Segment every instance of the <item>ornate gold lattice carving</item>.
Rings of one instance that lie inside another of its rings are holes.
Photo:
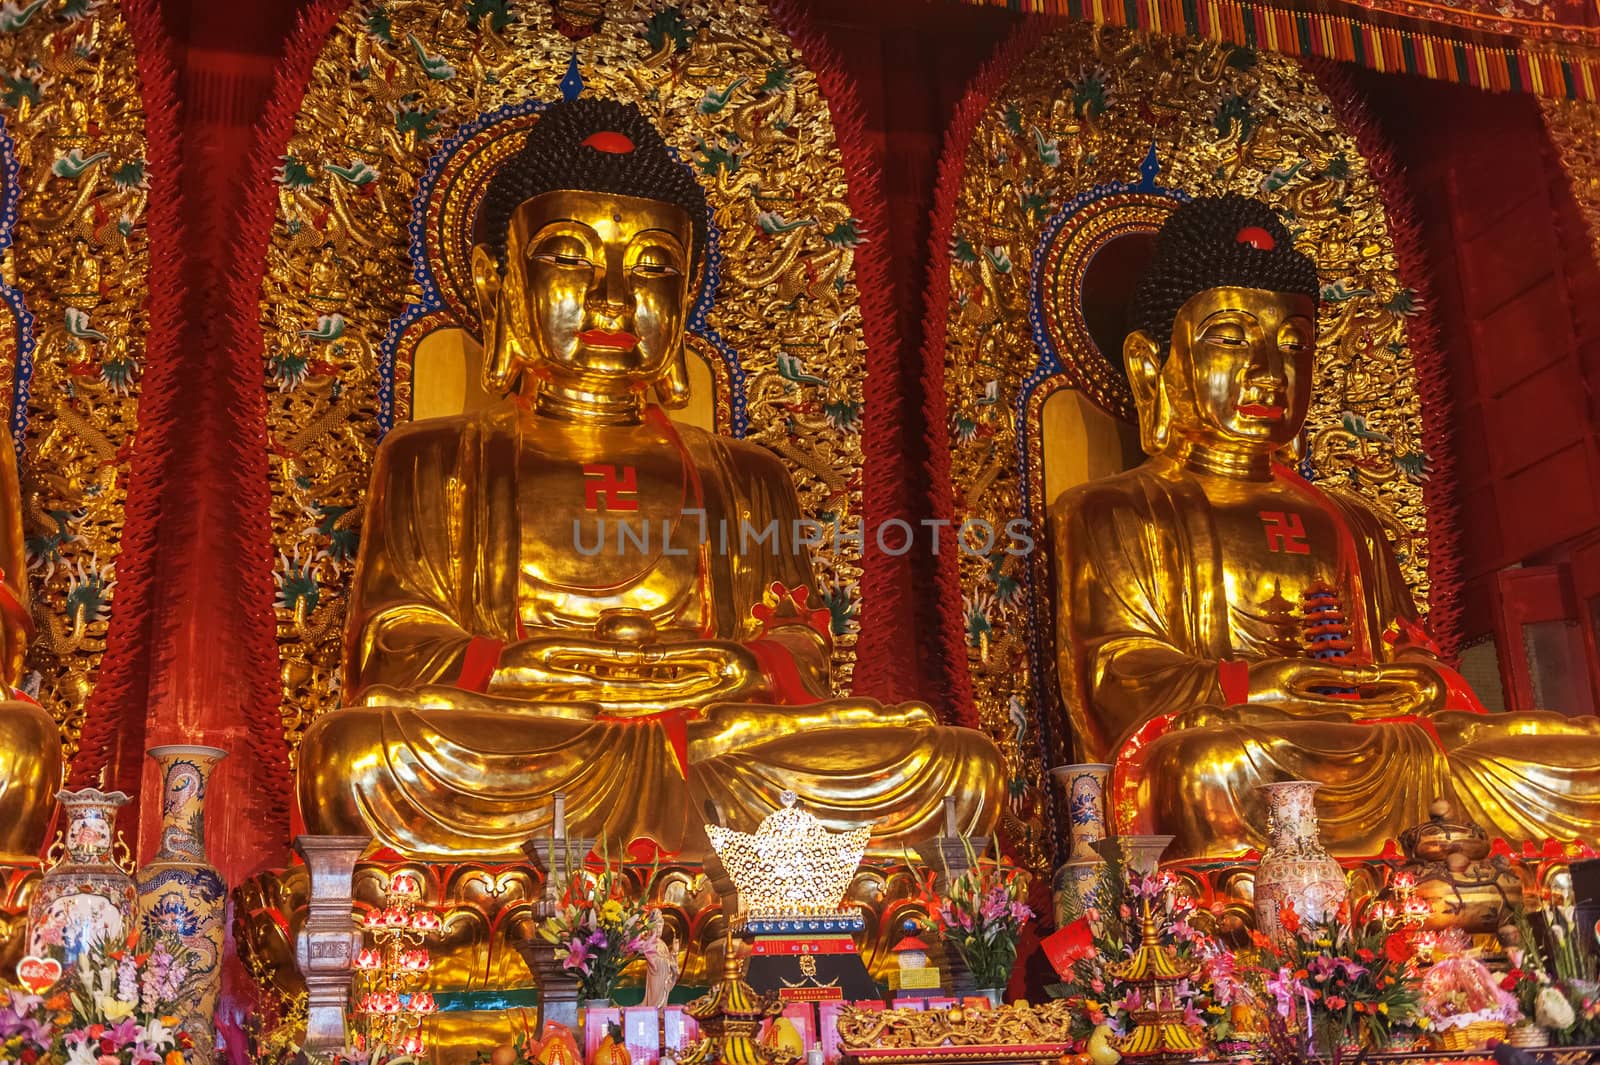
[[[1396,262],[1379,193],[1352,136],[1338,125],[1329,101],[1293,60],[1210,43],[1083,26],[1053,34],[1021,62],[978,120],[967,151],[952,233],[946,366],[956,518],[985,518],[996,528],[1025,515],[1036,543],[1044,544],[1045,483],[1041,415],[1045,397],[1062,388],[1077,388],[1098,409],[1125,422],[1133,411],[1118,352],[1100,355],[1075,294],[1094,253],[1121,233],[1154,231],[1176,194],[1199,195],[1230,191],[1263,197],[1282,213],[1301,246],[1316,253],[1324,283],[1315,402],[1308,424],[1308,473],[1324,487],[1355,488],[1371,502],[1395,534],[1404,569],[1420,607],[1428,602],[1427,551],[1421,482],[1427,475],[1407,331],[1417,300],[1396,281]],[[1039,552],[961,559],[970,665],[982,720],[1002,740],[1019,789],[1043,778],[1036,727],[1056,703],[1048,558]],[[1069,762],[1069,737],[1054,736],[1047,758]]]
[[[1600,262],[1600,103],[1540,98],[1540,105],[1548,132],[1558,151],[1562,166],[1568,177],[1573,194],[1584,220],[1594,256]]]
[[[372,454],[382,429],[411,415],[411,357],[426,331],[460,323],[448,262],[433,262],[427,279],[414,272],[406,232],[420,188],[476,180],[478,153],[509,150],[511,139],[474,131],[529,119],[530,102],[561,99],[563,79],[582,78],[583,93],[637,101],[708,190],[718,234],[719,288],[693,343],[711,357],[718,430],[758,440],[785,458],[796,478],[807,514],[820,520],[852,522],[859,512],[860,435],[864,354],[854,249],[866,236],[847,207],[845,173],[826,102],[795,48],[758,3],[683,3],[630,0],[607,5],[595,33],[561,15],[575,42],[557,32],[561,5],[363,0],[346,11],[324,46],[278,174],[279,210],[259,306],[266,344],[278,615],[286,732],[292,748],[309,720],[340,702],[339,649],[351,565]],[[847,691],[853,663],[859,548],[845,540],[817,551],[818,576],[836,631],[835,684]],[[468,221],[444,199],[424,213],[420,239],[446,248]],[[410,318],[391,335],[391,322],[410,308]]]
[[[127,475],[145,353],[149,264],[145,222],[147,198],[145,117],[130,31],[114,3],[50,0],[0,11],[0,111],[6,127],[0,162],[4,169],[3,239],[9,237],[0,271],[4,326],[0,331],[0,387],[11,401],[8,421],[19,442],[33,613],[38,629],[29,651],[25,688],[37,683],[37,700],[59,720],[67,756],[75,754],[87,702],[104,649],[123,523]]]
[[[1066,1000],[1055,1000],[1038,1006],[1018,1002],[995,1009],[973,1009],[961,1008],[920,1010],[906,1009],[870,1010],[848,1005],[839,1016],[839,1034],[843,1047],[864,1051],[891,1048],[951,1049],[951,1057],[960,1057],[954,1048],[973,1046],[1032,1048],[1071,1044],[1072,1008]]]

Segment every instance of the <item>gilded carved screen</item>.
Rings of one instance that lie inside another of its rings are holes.
[[[23,686],[60,722],[66,755],[75,754],[88,700],[103,656],[114,592],[148,323],[147,152],[145,115],[131,32],[117,5],[76,0],[47,0],[0,10],[0,117],[0,251],[0,385],[10,397],[9,429],[19,453],[32,611],[35,624]]]
[[[1574,198],[1583,217],[1592,249],[1600,262],[1600,103],[1541,99],[1540,105],[1546,128],[1558,152],[1563,168],[1567,174]]]
[[[956,519],[985,519],[997,528],[1022,517],[1041,546],[1048,502],[1070,484],[1119,471],[1141,460],[1131,396],[1121,365],[1122,312],[1144,246],[1167,213],[1186,197],[1230,191],[1261,197],[1277,209],[1301,246],[1315,253],[1323,277],[1315,403],[1309,419],[1302,472],[1318,484],[1361,492],[1390,527],[1418,605],[1428,600],[1428,548],[1422,484],[1428,475],[1407,330],[1418,300],[1397,282],[1394,249],[1376,185],[1352,135],[1340,127],[1330,103],[1295,60],[1210,43],[1081,25],[1051,35],[1019,61],[978,116],[965,156],[948,242],[950,257],[944,371]],[[1017,792],[1042,778],[1042,766],[1071,761],[1069,737],[1040,735],[1041,724],[1057,717],[1049,559],[1044,552],[997,552],[962,557],[960,573],[970,669],[981,719],[1006,745]]]
[[[286,732],[292,749],[309,721],[340,703],[340,639],[368,475],[377,441],[397,422],[484,399],[472,381],[477,349],[463,288],[465,240],[490,164],[514,148],[548,102],[581,94],[636,101],[708,192],[714,245],[707,277],[691,323],[691,377],[717,395],[689,413],[725,433],[757,440],[782,456],[795,476],[806,513],[824,523],[850,523],[859,514],[864,347],[855,249],[869,237],[847,207],[845,170],[829,108],[802,56],[762,5],[754,3],[421,2],[360,0],[343,13],[323,47],[277,176],[279,207],[260,304],[269,410],[278,619]],[[847,690],[854,658],[860,547],[826,536],[815,562],[836,637],[835,684]]]

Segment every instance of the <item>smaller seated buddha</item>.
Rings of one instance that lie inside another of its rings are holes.
[[[1487,714],[1424,630],[1381,521],[1356,494],[1305,482],[1291,463],[1312,399],[1319,273],[1268,206],[1237,196],[1193,200],[1168,217],[1135,295],[1124,353],[1147,461],[1132,470],[1069,489],[1051,507],[1051,548],[1058,581],[1056,633],[1063,698],[1080,761],[1115,762],[1143,831],[1176,836],[1169,857],[1222,859],[1264,845],[1266,820],[1259,784],[1292,779],[1316,780],[1323,838],[1338,856],[1370,856],[1423,820],[1436,797],[1446,799],[1461,819],[1509,841],[1596,838],[1600,831],[1600,719],[1545,713]]]
[[[301,813],[313,833],[368,835],[408,857],[436,860],[517,856],[524,841],[552,833],[553,797],[562,792],[570,833],[700,857],[708,815],[751,830],[792,790],[809,811],[838,828],[870,822],[892,849],[938,834],[945,797],[955,797],[960,831],[987,834],[999,816],[1001,761],[994,744],[978,732],[941,726],[927,706],[835,698],[830,685],[831,633],[806,546],[798,537],[799,501],[788,470],[769,449],[672,422],[662,409],[687,402],[684,337],[694,279],[705,264],[708,212],[703,190],[634,106],[586,98],[550,107],[489,182],[472,259],[486,352],[486,390],[503,399],[483,411],[402,426],[384,439],[375,460],[349,611],[344,676],[354,704],[316,721],[298,752]]]

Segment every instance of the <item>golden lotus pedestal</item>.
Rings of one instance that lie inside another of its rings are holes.
[[[544,876],[530,864],[469,862],[445,865],[376,856],[358,863],[353,881],[356,912],[382,906],[391,877],[405,870],[421,884],[422,903],[438,912],[443,927],[425,943],[432,957],[431,989],[440,1008],[427,1027],[436,1065],[466,1063],[477,1051],[512,1041],[525,1030],[536,1033],[538,986],[517,945],[535,932],[534,907],[544,894]],[[694,864],[627,864],[622,869],[630,891],[647,897],[662,909],[667,938],[677,943],[682,971],[672,1001],[686,1001],[713,985],[721,969],[727,924],[715,872]],[[303,865],[253,876],[235,890],[235,938],[241,960],[264,991],[291,999],[305,988],[295,965],[293,943],[306,918],[308,880]],[[865,925],[857,940],[861,958],[876,981],[883,986],[898,962],[892,950],[907,919],[926,923],[929,914],[918,889],[928,872],[913,866],[868,857],[854,876],[845,900],[861,909]],[[642,996],[644,969],[641,961],[626,973],[616,999],[622,1004],[637,1003]]]

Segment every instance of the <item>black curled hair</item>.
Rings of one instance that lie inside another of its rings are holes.
[[[1195,199],[1177,208],[1166,220],[1156,238],[1152,257],[1134,292],[1129,311],[1129,332],[1142,331],[1155,343],[1164,358],[1170,347],[1172,330],[1178,312],[1191,297],[1216,287],[1241,287],[1305,295],[1317,302],[1320,290],[1315,261],[1295,249],[1289,232],[1271,208],[1259,201],[1234,194]]]
[[[693,222],[693,262],[703,259],[707,235],[707,203],[704,192],[690,171],[674,158],[660,134],[635,105],[611,99],[581,98],[551,105],[543,111],[520,149],[502,163],[490,181],[476,219],[476,239],[490,248],[502,273],[506,268],[506,249],[509,224],[516,207],[528,199],[549,192],[563,190],[588,191],[651,199],[675,204],[686,211]],[[609,151],[583,143],[598,134],[619,134],[634,145],[629,151]]]

